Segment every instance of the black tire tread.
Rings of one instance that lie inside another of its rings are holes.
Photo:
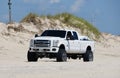
[[[33,52],[29,52],[29,50],[27,56],[28,62],[36,62],[38,59],[37,54]]]
[[[93,61],[93,52],[91,50],[87,50],[85,54],[83,56],[83,60],[84,62],[88,62]],[[90,56],[91,56],[91,57],[90,58]]]
[[[65,50],[63,49],[59,49],[58,54],[57,52],[57,57],[56,58],[57,62],[63,62],[67,61],[67,55]]]

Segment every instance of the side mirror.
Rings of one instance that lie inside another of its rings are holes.
[[[66,40],[74,40],[74,36],[70,36],[72,37],[67,37]]]
[[[36,34],[35,33],[35,37],[38,37],[40,35]]]
[[[66,40],[70,40],[70,37],[67,37]]]

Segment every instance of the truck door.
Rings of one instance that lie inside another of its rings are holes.
[[[73,31],[74,43],[74,49],[75,53],[80,53],[80,42],[78,38],[78,34],[74,31]]]
[[[68,53],[73,53],[74,51],[74,41],[71,31],[68,31],[67,34],[66,39],[68,42]]]

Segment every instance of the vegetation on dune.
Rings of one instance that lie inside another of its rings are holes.
[[[36,17],[38,17],[40,16],[34,13],[29,13],[28,15],[23,18],[20,22],[26,22],[30,23],[31,22],[35,22]]]
[[[46,18],[51,19],[59,20],[63,23],[67,25],[65,26],[70,26],[78,28],[80,28],[82,34],[84,34],[90,37],[92,33],[93,34],[94,34],[96,39],[100,38],[101,32],[100,34],[99,30],[90,23],[84,19],[73,15],[68,13],[64,13],[53,15],[42,15],[40,16],[36,14],[32,13],[28,14],[24,19],[23,18],[21,22],[29,22],[27,23],[31,22],[35,23],[35,18],[37,17],[44,18],[48,17]]]
[[[80,28],[82,32],[82,34],[85,34],[89,36],[91,33],[95,34],[96,38],[99,38],[100,37],[100,33],[99,30],[90,23],[82,18],[74,16],[74,15],[67,13],[61,13],[63,14],[58,14],[53,17],[62,21],[62,22],[74,27]]]

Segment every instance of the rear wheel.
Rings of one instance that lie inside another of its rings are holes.
[[[28,62],[36,62],[38,59],[37,54],[34,52],[29,52],[29,50],[27,56]]]
[[[88,62],[93,61],[93,52],[91,50],[87,50],[85,54],[83,56],[83,60],[84,62]]]
[[[58,54],[57,52],[57,57],[56,58],[57,62],[63,62],[67,61],[67,55],[65,50],[63,49],[59,49]]]

